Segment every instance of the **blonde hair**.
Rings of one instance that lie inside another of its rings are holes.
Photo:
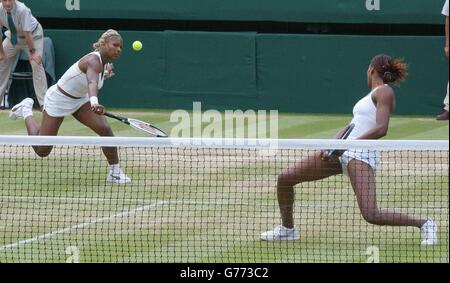
[[[95,51],[99,51],[100,50],[102,45],[104,45],[107,40],[111,37],[117,36],[117,37],[121,38],[121,36],[116,30],[110,29],[103,33],[102,35],[97,42],[93,44],[93,47]]]

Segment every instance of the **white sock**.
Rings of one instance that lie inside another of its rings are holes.
[[[23,118],[25,119],[31,116],[33,116],[33,112],[32,109],[29,109],[24,107],[22,110]]]
[[[114,174],[120,173],[120,165],[118,164],[113,164],[115,165],[111,165],[111,169]]]

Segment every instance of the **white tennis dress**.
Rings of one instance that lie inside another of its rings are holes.
[[[356,124],[354,128],[347,139],[356,139],[364,134],[371,129],[376,128],[376,114],[377,110],[372,98],[373,95],[379,87],[376,87],[367,95],[356,103],[353,110],[353,118],[351,123]],[[375,172],[377,168],[378,159],[378,155],[377,151],[373,150],[363,149],[351,149],[344,152],[340,159],[344,173],[348,175],[348,169],[347,171],[348,164],[351,160],[356,159],[368,164],[373,170]]]
[[[88,89],[88,82],[86,74],[81,71],[79,65],[79,61],[78,61],[70,67],[56,84],[49,88],[45,96],[44,111],[45,109],[49,116],[56,117],[62,117],[71,115],[77,111],[80,107],[89,102]],[[99,74],[98,90],[102,88],[104,81],[104,75]],[[58,86],[69,95],[76,98],[72,98],[65,95],[58,90]],[[93,52],[89,54],[93,54],[99,57],[101,64],[102,62],[100,52]]]

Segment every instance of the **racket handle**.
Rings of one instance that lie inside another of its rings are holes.
[[[104,115],[111,118],[116,118],[116,116],[108,112],[105,112]]]
[[[113,113],[105,112],[104,115],[111,118],[118,120],[124,123],[129,125],[128,119],[127,118],[112,114]]]

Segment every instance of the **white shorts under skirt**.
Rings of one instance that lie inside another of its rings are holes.
[[[45,97],[44,108],[48,115],[52,117],[63,117],[71,115],[81,108],[84,104],[90,102],[87,94],[85,98],[74,99],[67,96],[58,91],[57,85],[53,85],[55,86],[50,87],[46,93]]]
[[[366,150],[368,149],[360,150],[356,149],[352,149],[344,152],[344,154],[339,158],[342,166],[343,172],[346,175],[348,175],[348,165],[351,160],[358,160],[363,162],[369,165],[372,169],[374,173],[375,173],[377,169],[378,157],[378,152],[374,150]]]

